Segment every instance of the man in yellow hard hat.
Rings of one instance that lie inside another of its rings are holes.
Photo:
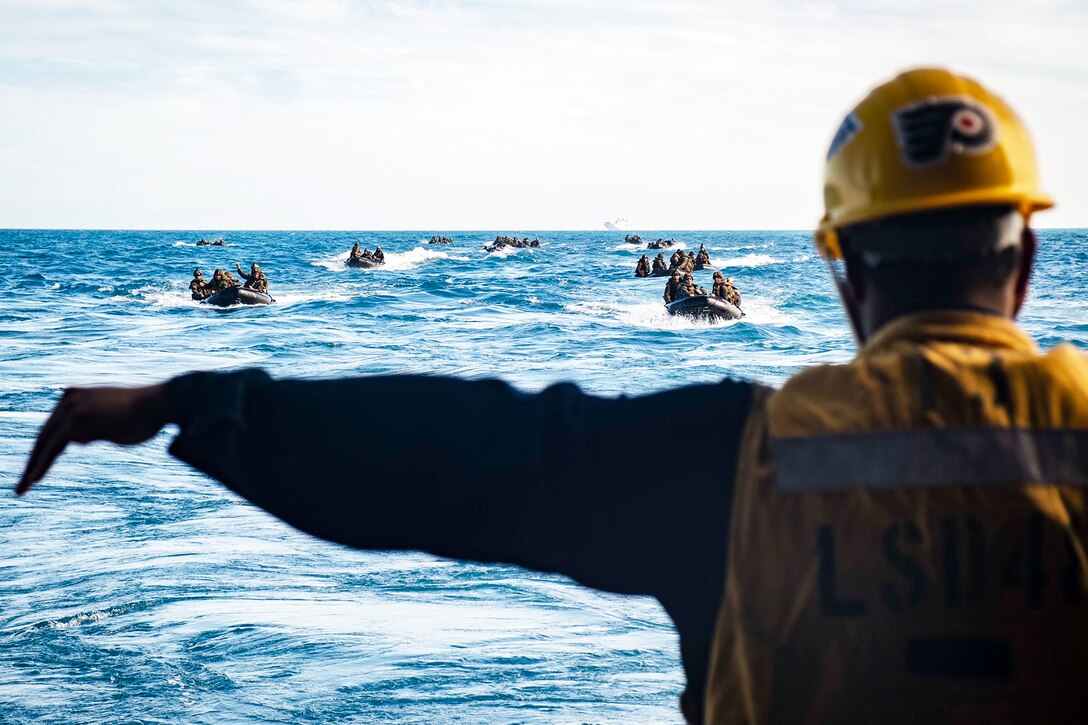
[[[1012,322],[1025,299],[1036,243],[1027,219],[1052,203],[1040,192],[1029,137],[1010,107],[973,81],[941,70],[912,70],[877,88],[845,118],[830,147],[817,247],[828,261],[861,347],[851,363],[812,367],[778,390],[728,380],[637,397],[599,398],[562,384],[529,396],[496,381],[400,376],[321,381],[272,380],[262,372],[194,373],[154,387],[69,390],[43,428],[17,490],[21,494],[42,477],[69,441],[145,441],[170,421],[181,426],[171,452],[301,530],[363,549],[411,548],[451,557],[510,563],[569,575],[586,586],[657,597],[677,626],[687,686],[681,705],[688,722],[994,723],[1083,721],[1088,708],[1088,596],[1085,527],[1088,520],[1088,363],[1069,345],[1042,354]],[[704,441],[720,478],[670,476],[670,463],[630,455],[630,443],[693,420],[719,421]],[[376,444],[365,469],[355,463],[358,437]],[[497,443],[479,430],[518,429]],[[210,397],[230,403],[207,411],[194,402]]]
[[[1082,722],[1088,703],[1088,622],[1085,545],[1088,472],[1088,366],[1083,355],[1065,344],[1044,355],[1012,322],[1025,299],[1037,241],[1027,225],[1030,214],[1053,204],[1039,189],[1029,134],[1007,104],[973,81],[940,70],[912,70],[877,88],[846,117],[829,150],[824,188],[826,213],[816,234],[818,250],[829,263],[862,349],[850,364],[812,368],[791,378],[780,391],[757,391],[740,456],[725,588],[707,690],[706,717],[714,722]]]

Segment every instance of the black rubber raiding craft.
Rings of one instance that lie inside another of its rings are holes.
[[[270,295],[238,286],[234,286],[215,293],[201,301],[202,304],[209,304],[214,306],[225,307],[233,305],[266,305],[275,301]]]
[[[723,299],[707,295],[695,295],[690,297],[679,299],[667,304],[666,307],[670,314],[684,316],[699,319],[713,319],[730,320],[739,319],[745,315],[739,308]]]
[[[365,258],[349,258],[345,262],[346,266],[356,268],[376,268],[384,265],[384,262]]]

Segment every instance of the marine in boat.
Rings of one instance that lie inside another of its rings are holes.
[[[653,260],[652,265],[651,276],[656,277],[669,276],[670,272],[669,268],[665,260],[662,252],[659,252]]]
[[[695,255],[687,253],[683,250],[676,250],[670,257],[669,269],[670,273],[673,269],[678,269],[682,274],[691,272],[696,270]]]
[[[200,286],[201,279],[198,275],[199,269],[194,271],[194,278],[190,285],[193,299],[200,299],[201,303],[224,307],[235,305],[267,305],[275,301],[268,293],[268,278],[257,263],[253,263],[248,274],[235,264],[239,274],[245,281],[244,285],[233,277],[231,273],[216,269],[211,280]]]
[[[714,266],[710,259],[708,251],[706,249],[705,244],[700,244],[700,247],[694,258],[694,270],[714,269]]]
[[[353,246],[345,263],[348,267],[361,268],[375,268],[384,265],[385,261],[385,256],[380,246],[376,246],[373,252],[365,248],[361,248],[357,241]]]
[[[257,263],[253,263],[248,274],[236,262],[236,269],[241,277],[245,280],[244,285],[245,289],[263,293],[268,293],[268,279]]]
[[[741,304],[741,296],[732,279],[733,278],[725,277],[721,271],[715,271],[713,278],[714,282],[712,292],[712,296],[725,300],[739,309]]]
[[[665,305],[670,315],[679,315],[696,319],[704,319],[710,321],[740,319],[744,314],[739,307],[739,294],[729,281],[728,286],[735,294],[736,304],[723,297],[707,293],[705,289],[696,286],[690,272],[684,273],[682,278],[680,269],[675,269],[665,287],[664,296]],[[715,292],[728,293],[723,279],[720,287],[718,283],[721,273],[717,272],[715,276]]]
[[[191,298],[195,301],[200,301],[209,295],[206,291],[208,283],[203,277],[202,272],[198,267],[193,271],[193,278],[190,283],[189,288],[191,294]]]

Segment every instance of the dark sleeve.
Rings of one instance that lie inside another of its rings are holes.
[[[170,383],[181,410],[180,431],[170,453],[217,479],[253,503],[302,530],[332,541],[367,549],[416,549],[447,557],[510,564],[567,575],[588,586],[620,593],[652,595],[659,599],[677,624],[690,687],[701,694],[710,638],[723,586],[730,503],[738,447],[753,386],[728,380],[636,397],[609,398],[587,395],[571,384],[558,384],[534,394],[519,392],[502,382],[415,376],[391,376],[320,381],[272,380],[264,372],[252,370],[234,373],[193,373]],[[674,457],[678,441],[686,455]]]

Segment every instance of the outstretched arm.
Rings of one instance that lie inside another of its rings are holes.
[[[127,444],[148,439],[167,421],[181,425],[170,453],[214,477],[244,497],[305,532],[351,546],[370,549],[415,549],[453,558],[508,563],[567,575],[596,589],[657,596],[678,625],[684,662],[696,703],[701,693],[710,639],[723,582],[733,473],[752,386],[728,381],[632,398],[593,397],[566,383],[532,394],[521,393],[501,382],[414,376],[394,376],[321,381],[273,380],[259,370],[236,373],[195,373],[154,388],[82,390],[67,394],[42,432],[19,491],[38,480],[67,443],[104,439]],[[678,438],[701,455],[678,460],[667,453]]]
[[[23,473],[16,487],[16,493],[21,496],[44,477],[56,459],[71,442],[83,444],[101,440],[127,445],[137,444],[150,439],[168,423],[177,421],[178,413],[173,396],[167,384],[135,388],[71,388],[66,391],[40,431]]]

